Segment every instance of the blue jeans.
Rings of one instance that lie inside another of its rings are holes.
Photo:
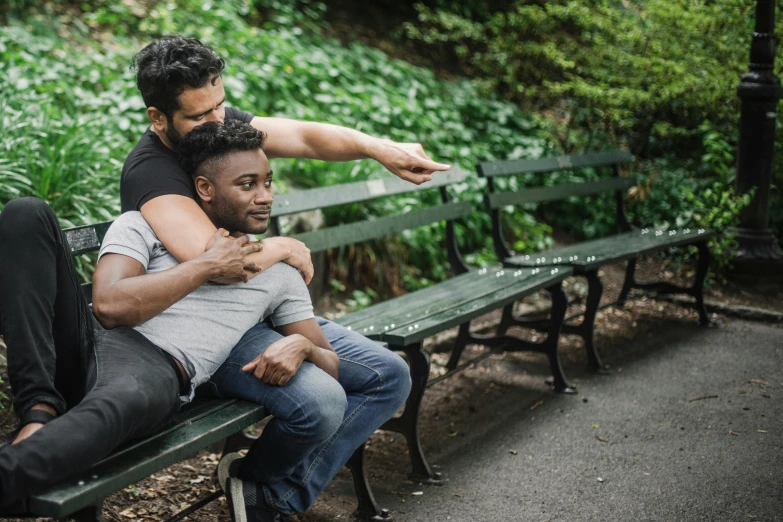
[[[265,323],[261,323],[249,330],[232,351],[229,357],[198,393],[227,398],[239,398],[262,404],[273,417],[249,451],[240,472],[241,478],[261,484],[268,503],[283,513],[305,512],[360,445],[404,404],[409,394],[411,383],[408,366],[400,356],[359,334],[322,318],[316,318],[340,359],[338,381],[306,360],[296,374],[285,386],[268,385],[240,369],[282,336]]]

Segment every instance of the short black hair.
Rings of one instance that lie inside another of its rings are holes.
[[[228,120],[223,124],[208,122],[196,127],[187,134],[179,144],[180,161],[183,168],[192,176],[203,175],[213,181],[212,174],[219,163],[229,152],[262,149],[266,138],[265,133],[256,129],[249,124],[236,120]]]
[[[147,107],[156,107],[170,119],[179,106],[177,98],[187,88],[200,88],[210,82],[214,85],[225,67],[225,62],[208,46],[194,38],[189,38],[179,34],[162,37],[148,45],[133,57],[131,67],[137,71],[137,86]]]

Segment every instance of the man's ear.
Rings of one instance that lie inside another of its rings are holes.
[[[155,130],[160,132],[164,132],[167,126],[168,119],[164,113],[155,107],[148,107],[147,112],[148,118]]]
[[[214,186],[210,180],[203,176],[197,176],[194,181],[197,194],[200,199],[205,202],[211,202],[214,196]]]

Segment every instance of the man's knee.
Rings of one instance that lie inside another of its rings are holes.
[[[343,420],[347,406],[347,401],[345,392],[338,382],[326,374],[318,383],[308,387],[311,391],[307,399],[302,401],[297,408],[295,413],[289,418],[287,423],[290,431],[301,436],[315,437],[325,440],[337,431]]]
[[[409,367],[402,357],[392,351],[388,351],[383,363],[379,366],[378,370],[381,374],[383,379],[397,399],[401,406],[407,399],[412,385]]]
[[[28,234],[30,229],[39,226],[56,218],[53,211],[49,205],[41,199],[34,197],[24,197],[12,200],[7,203],[0,214],[0,229],[5,234],[14,234],[24,237]],[[44,220],[36,219],[38,216]]]

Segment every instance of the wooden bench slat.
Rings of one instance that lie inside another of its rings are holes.
[[[418,328],[407,325],[383,334],[382,339],[392,346],[406,346],[423,340],[428,337],[461,324],[516,301],[520,298],[551,286],[572,275],[573,271],[571,267],[562,266],[530,269],[521,269],[522,273],[515,282],[504,286],[477,298],[458,305],[421,319],[417,322]],[[510,268],[508,272],[513,273]]]
[[[517,191],[497,192],[489,194],[490,208],[495,209],[508,205],[516,205],[528,203],[552,201],[566,198],[572,196],[581,196],[628,189],[636,184],[635,179],[628,177],[621,177],[602,180],[593,182],[565,184],[548,187],[538,187],[521,189]]]
[[[342,319],[341,324],[367,336],[380,336],[386,331],[416,322],[425,317],[494,291],[503,286],[514,283],[510,270],[499,267],[483,270],[476,270],[410,293],[371,306]],[[503,277],[496,276],[503,271]]]
[[[324,187],[277,195],[273,203],[272,216],[279,217],[334,206],[367,201],[388,196],[435,188],[463,181],[466,176],[466,172],[454,166],[450,171],[435,173],[431,181],[418,186],[409,182],[396,177],[388,177]]]
[[[656,235],[656,229],[649,228],[647,233],[637,230],[599,239],[579,243],[552,250],[534,254],[515,256],[507,259],[504,263],[510,266],[522,266],[526,267],[556,265],[569,265],[587,270],[607,263],[618,262],[634,258],[642,254],[666,248],[680,246],[705,241],[717,233],[711,229],[691,229],[664,231],[660,235]]]
[[[60,518],[92,504],[117,491],[187,457],[264,418],[267,414],[262,406],[244,401],[220,401],[228,404],[223,407],[147,439],[102,461],[87,471],[73,477],[44,493],[31,497],[28,510],[35,515]]]
[[[466,216],[473,212],[472,205],[466,201],[461,201],[427,208],[390,216],[317,230],[291,236],[305,243],[312,252],[317,252],[331,248],[335,248],[382,237],[439,221],[450,220]]]
[[[633,161],[633,156],[629,151],[616,150],[607,152],[591,153],[534,159],[511,160],[479,163],[476,167],[480,177],[491,177],[515,175],[526,173],[545,173],[570,168],[599,167],[627,163]]]

